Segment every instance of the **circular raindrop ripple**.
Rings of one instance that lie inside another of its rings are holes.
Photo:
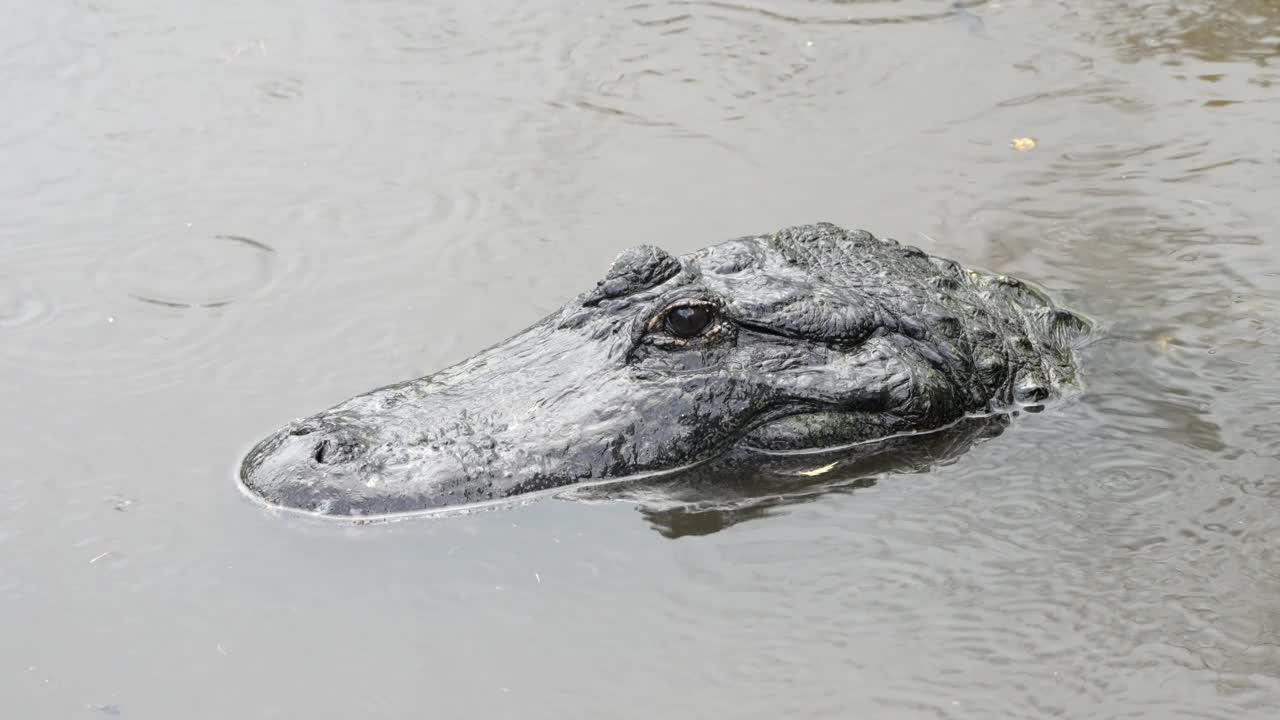
[[[45,320],[36,332],[25,332],[24,342],[4,344],[0,362],[61,382],[92,383],[109,376],[117,388],[157,390],[185,383],[226,359],[217,349],[240,316],[225,311],[226,307],[260,294],[276,279],[281,260],[271,246],[247,236],[225,235],[154,240],[125,253],[111,256],[89,272],[89,283],[78,283],[69,274],[61,287],[47,288],[57,314],[19,283],[0,293],[0,328],[19,322],[29,331],[37,320]]]
[[[218,235],[193,241],[157,241],[146,245],[104,268],[103,283],[110,288],[122,289],[128,296],[143,302],[175,308],[220,307],[252,295],[266,287],[275,275],[275,250],[261,241],[238,235]]]

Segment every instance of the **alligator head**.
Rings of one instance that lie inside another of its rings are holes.
[[[827,448],[942,428],[966,416],[1041,404],[1075,381],[1074,341],[1089,329],[1082,317],[1056,307],[1042,292],[1018,280],[980,272],[870,234],[822,224],[787,229],[772,235],[734,239],[679,258],[652,246],[623,252],[596,287],[523,332],[437,374],[371,391],[285,427],[257,445],[244,460],[240,477],[247,491],[274,505],[326,514],[372,516],[486,502],[580,483],[649,476],[683,469],[747,447],[769,452]]]

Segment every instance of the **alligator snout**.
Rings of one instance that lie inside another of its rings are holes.
[[[379,516],[489,500],[497,497],[496,483],[516,477],[515,469],[535,466],[509,439],[495,440],[493,434],[512,425],[499,414],[481,413],[472,404],[458,405],[435,379],[384,388],[354,399],[343,405],[285,426],[252,448],[242,465],[240,476],[245,489],[273,505],[327,515]]]
[[[386,499],[378,490],[376,479],[379,468],[367,442],[356,429],[339,426],[325,427],[313,422],[304,422],[283,429],[259,443],[248,455],[248,463],[242,472],[242,480],[249,489],[260,495],[271,497],[288,506],[322,513],[363,514],[367,512],[385,512]]]

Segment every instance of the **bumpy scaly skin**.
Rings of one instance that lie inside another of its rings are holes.
[[[1075,382],[1074,343],[1088,331],[1087,320],[1054,306],[1045,294],[1016,279],[980,272],[867,233],[820,224],[786,229],[772,235],[734,239],[679,258],[648,245],[623,252],[597,287],[511,339],[435,375],[375,390],[284,428],[258,445],[244,461],[240,477],[248,490],[271,504],[329,514],[379,515],[493,500],[576,483],[672,470],[715,458],[737,445],[776,450],[819,448],[942,427],[966,415],[1044,403]],[[711,309],[713,321],[697,338],[676,337],[663,322],[668,308],[692,304]]]

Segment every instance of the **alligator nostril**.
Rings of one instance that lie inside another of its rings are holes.
[[[312,459],[319,464],[325,464],[326,460],[325,459],[329,452],[330,448],[330,441],[326,439],[317,444],[314,449],[312,455]]]

